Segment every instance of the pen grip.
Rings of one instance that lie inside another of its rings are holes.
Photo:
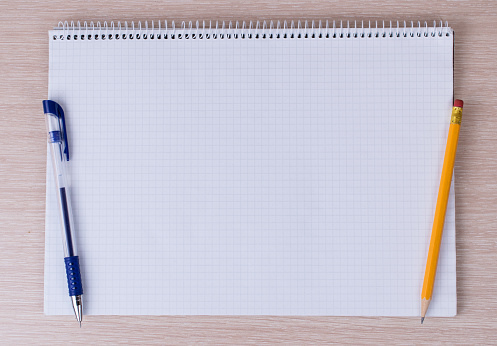
[[[69,296],[78,296],[83,294],[83,290],[78,256],[72,256],[70,257],[66,257],[64,258],[66,270],[68,287],[69,291]]]

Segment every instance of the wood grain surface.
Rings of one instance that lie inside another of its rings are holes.
[[[381,344],[445,343],[452,344],[497,344],[497,96],[497,1],[336,1],[332,0],[308,1],[223,1],[215,0],[193,1],[154,1],[120,0],[106,3],[102,1],[25,1],[3,0],[0,4],[0,308],[0,344],[64,344],[69,343],[122,344],[273,344],[277,343],[298,344],[330,343]],[[72,316],[43,316],[44,215],[45,209],[46,141],[41,102],[47,95],[48,65],[48,30],[60,20],[142,20],[166,20],[212,19],[217,20],[313,19],[404,20],[447,20],[455,32],[455,96],[464,100],[464,113],[455,171],[456,210],[458,315],[453,318],[429,318],[422,327],[417,318],[274,317],[147,316],[86,316],[81,331]]]

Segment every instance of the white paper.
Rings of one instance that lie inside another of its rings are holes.
[[[245,39],[50,41],[49,99],[59,102],[66,112],[71,158],[68,167],[75,225],[74,238],[80,258],[84,288],[85,315],[294,315],[419,316],[421,290],[453,98],[453,36],[411,38]],[[58,211],[50,163],[48,163],[46,229],[45,314],[72,314],[65,276]],[[429,316],[452,316],[457,314],[454,197],[451,190],[435,288]]]

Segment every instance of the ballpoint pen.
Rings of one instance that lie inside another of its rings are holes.
[[[64,171],[64,160],[69,161],[69,151],[64,113],[62,107],[56,102],[49,100],[44,100],[43,105],[46,121],[48,136],[48,141],[50,148],[58,197],[64,253],[64,257],[69,293],[76,318],[81,327],[83,305],[82,304],[83,289],[79,264],[79,258],[76,254],[71,233],[73,229],[73,220],[70,200],[69,195],[66,190],[66,183]]]

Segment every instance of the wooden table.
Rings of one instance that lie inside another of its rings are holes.
[[[137,343],[180,344],[191,343],[238,344],[242,343],[269,344],[280,342],[299,344],[324,342],[353,343],[419,343],[423,342],[480,344],[497,342],[497,87],[497,2],[487,1],[365,1],[346,4],[342,1],[227,1],[217,0],[181,3],[173,1],[116,1],[106,4],[96,1],[24,1],[4,0],[0,5],[0,236],[0,343],[17,344],[61,344],[76,340],[82,343]],[[80,330],[72,316],[47,317],[43,315],[44,228],[46,159],[45,126],[40,102],[47,96],[48,61],[48,30],[60,20],[193,20],[198,19],[235,20],[296,19],[420,20],[447,20],[455,30],[455,96],[465,101],[463,123],[455,171],[456,206],[458,315],[454,318],[432,318],[422,327],[418,318],[273,317],[88,316]]]

